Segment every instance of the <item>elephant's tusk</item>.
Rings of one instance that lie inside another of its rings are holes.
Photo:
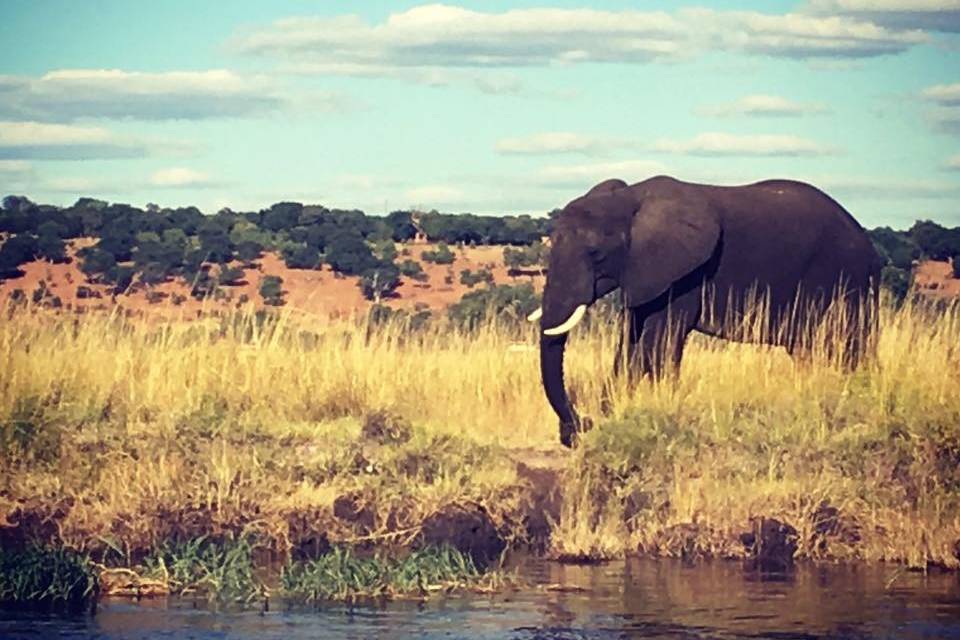
[[[581,303],[574,311],[568,319],[562,324],[556,327],[545,329],[543,333],[550,336],[563,335],[571,330],[581,321],[587,310],[587,305]]]
[[[536,322],[542,317],[543,313],[542,307],[537,307],[539,308],[529,314],[526,319],[531,322]]]

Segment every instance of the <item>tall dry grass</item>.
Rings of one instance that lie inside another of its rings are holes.
[[[320,531],[341,539],[403,540],[424,516],[448,501],[479,500],[508,529],[522,536],[523,483],[515,464],[540,448],[562,468],[566,499],[553,538],[557,554],[606,556],[636,549],[672,554],[689,547],[737,555],[736,535],[754,516],[778,517],[798,528],[802,554],[952,564],[952,542],[960,538],[960,351],[960,309],[910,303],[898,310],[883,306],[876,356],[851,373],[837,365],[836,331],[817,334],[811,359],[793,360],[780,349],[697,338],[688,345],[678,377],[630,386],[611,377],[616,336],[611,317],[599,317],[573,334],[567,352],[567,381],[582,413],[599,418],[603,389],[613,388],[612,411],[571,455],[559,449],[556,422],[539,385],[535,329],[492,322],[471,333],[440,323],[415,333],[401,321],[374,326],[363,319],[332,321],[285,311],[272,318],[245,312],[199,320],[145,320],[93,314],[76,317],[29,308],[7,309],[0,324],[0,465],[0,515],[47,536],[41,522],[55,523],[55,535],[75,547],[128,556],[173,536],[254,533],[288,548]],[[410,427],[408,440],[378,443],[360,433],[365,417],[384,410],[389,419]],[[827,529],[816,521],[825,504],[841,513]],[[358,516],[336,516],[338,498]]]

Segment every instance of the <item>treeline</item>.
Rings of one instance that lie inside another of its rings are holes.
[[[485,216],[432,212],[395,211],[385,216],[369,216],[358,210],[331,209],[322,206],[283,201],[256,212],[235,212],[227,208],[206,216],[197,207],[161,208],[153,204],[142,208],[83,197],[69,208],[37,204],[22,196],[4,197],[0,214],[0,232],[7,236],[0,249],[0,279],[21,276],[20,266],[38,258],[60,263],[67,259],[65,241],[81,237],[96,237],[96,243],[79,251],[80,267],[90,281],[113,285],[117,293],[182,277],[190,286],[191,294],[201,298],[239,281],[244,272],[233,261],[247,268],[266,251],[276,251],[290,268],[315,269],[326,263],[338,274],[360,277],[359,285],[368,299],[378,301],[393,294],[403,275],[420,280],[426,277],[418,260],[448,265],[455,260],[450,245],[504,245],[504,263],[515,273],[544,267],[548,250],[539,240],[549,234],[556,210],[545,216]],[[882,283],[901,300],[911,288],[913,262],[924,259],[951,260],[955,276],[960,278],[960,227],[948,228],[931,221],[918,221],[906,232],[883,227],[867,232],[886,262]],[[415,256],[399,256],[394,242],[408,242],[419,235],[439,246]],[[282,305],[282,296],[277,294],[278,282],[267,282],[261,295],[269,302]],[[471,286],[491,280],[488,273],[461,273],[461,281]]]
[[[932,221],[917,221],[908,231],[899,231],[886,227],[875,228],[868,232],[874,245],[886,263],[882,275],[883,285],[891,291],[897,300],[904,299],[912,287],[912,269],[916,261],[927,259],[951,262],[954,278],[960,278],[960,227],[948,228]]]
[[[386,216],[369,216],[358,210],[344,210],[284,201],[257,212],[235,212],[227,208],[206,216],[196,207],[164,208],[149,204],[145,209],[83,197],[69,208],[37,204],[22,196],[7,196],[0,211],[0,232],[11,234],[0,249],[0,279],[21,275],[20,265],[38,258],[60,263],[67,259],[64,241],[80,237],[98,238],[95,244],[79,251],[80,267],[91,281],[113,285],[116,291],[126,291],[132,284],[148,286],[179,277],[191,285],[192,296],[208,296],[218,285],[234,283],[243,273],[227,265],[236,260],[247,267],[266,251],[276,251],[290,268],[315,269],[326,263],[338,274],[360,277],[360,286],[368,298],[375,301],[391,294],[398,285],[401,273],[414,275],[421,271],[418,262],[408,259],[398,264],[394,242],[406,242],[421,234],[429,241],[441,243],[440,249],[422,254],[424,261],[453,262],[447,244],[530,246],[549,233],[551,219],[525,215],[494,217],[433,212],[395,211]]]

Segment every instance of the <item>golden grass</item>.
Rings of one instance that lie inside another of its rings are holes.
[[[696,548],[726,556],[738,554],[737,534],[756,516],[776,517],[797,527],[800,555],[958,564],[951,547],[960,537],[960,309],[907,305],[899,310],[883,307],[877,357],[850,374],[837,365],[830,332],[821,333],[810,361],[794,361],[779,349],[696,338],[690,342],[678,378],[629,387],[610,378],[615,338],[609,319],[598,318],[571,338],[567,353],[568,384],[582,413],[598,418],[603,385],[614,388],[612,411],[572,454],[560,449],[555,419],[539,386],[535,328],[491,323],[470,334],[440,323],[414,335],[400,321],[372,327],[362,319],[330,321],[284,311],[272,319],[245,312],[199,320],[140,320],[93,314],[75,317],[32,309],[8,309],[0,323],[0,518],[42,531],[41,520],[55,523],[59,539],[77,548],[129,556],[174,536],[257,534],[282,550],[318,531],[337,539],[402,540],[424,517],[448,502],[482,502],[507,532],[520,537],[525,490],[514,461],[539,448],[563,467],[564,502],[552,541],[556,555],[607,557],[638,549],[672,555],[693,536]],[[409,441],[377,443],[360,435],[363,418],[378,410],[413,425]],[[342,496],[371,507],[366,521],[334,516],[334,504]],[[840,510],[840,521],[826,533],[813,524],[822,503]],[[678,526],[691,533],[677,543]]]

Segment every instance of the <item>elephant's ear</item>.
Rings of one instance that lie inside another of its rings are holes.
[[[596,195],[604,193],[610,193],[618,189],[628,186],[627,183],[619,179],[608,179],[594,186],[583,197]]]
[[[628,305],[635,306],[651,301],[669,289],[674,282],[693,271],[710,259],[719,240],[720,228],[716,213],[704,199],[695,197],[660,197],[653,196],[645,199],[633,219],[630,235],[630,245],[621,285]]]

